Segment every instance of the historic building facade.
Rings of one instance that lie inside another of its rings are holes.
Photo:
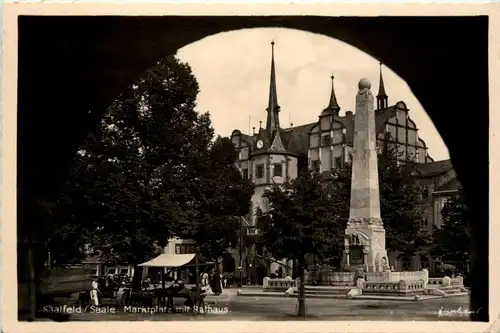
[[[422,186],[421,205],[424,217],[422,228],[432,236],[435,227],[440,228],[443,222],[441,212],[446,203],[454,198],[459,194],[462,187],[450,159],[440,161],[422,164],[415,164],[413,167],[413,173],[419,180],[420,185]],[[398,263],[401,269],[428,268],[431,273],[437,272],[441,260],[427,256],[415,256],[411,258],[402,258]]]
[[[261,126],[251,134],[245,134],[236,128],[231,135],[232,141],[239,153],[239,159],[236,163],[243,176],[251,179],[255,186],[251,212],[243,219],[245,228],[249,229],[250,236],[257,234],[259,212],[267,212],[270,207],[263,196],[264,192],[274,183],[281,184],[297,177],[299,172],[303,168],[315,169],[323,173],[329,172],[332,168],[338,167],[349,160],[352,149],[355,113],[346,110],[343,115],[335,93],[333,74],[331,78],[331,91],[327,107],[319,112],[317,122],[296,126],[281,126],[279,116],[281,109],[277,95],[274,53],[274,42],[272,42],[270,85],[268,105],[266,109],[267,120],[265,126]],[[410,111],[402,100],[390,106],[385,87],[381,67],[375,120],[377,137],[379,141],[390,139],[397,150],[399,159],[412,161],[423,168],[415,167],[416,173],[426,169],[425,165],[436,163],[429,155],[425,141],[418,134],[418,127],[409,115]],[[243,271],[250,269],[244,263],[246,254],[241,255],[233,251],[235,257]],[[432,216],[427,220],[438,221],[440,217],[440,211],[433,205]],[[428,198],[432,197],[440,200],[440,195],[429,188]],[[404,264],[392,257],[392,265],[398,268]],[[419,260],[413,260],[410,268],[418,268]],[[423,183],[426,178],[424,170],[421,175]]]

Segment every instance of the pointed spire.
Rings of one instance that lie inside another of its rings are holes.
[[[377,96],[382,96],[387,97],[385,90],[384,81],[383,82],[382,68],[382,64],[380,61],[380,74],[379,87],[379,91]]]
[[[340,110],[340,106],[338,104],[334,88],[334,78],[333,72],[330,78],[331,78],[331,93],[329,103],[327,107],[322,112],[320,117],[325,116],[338,115]]]
[[[385,90],[385,87],[383,79],[382,70],[382,63],[380,63],[380,74],[379,87],[379,91],[377,97],[377,108],[380,109],[386,108],[388,105],[388,97]]]
[[[334,78],[333,72],[331,78],[330,76],[332,83],[331,90],[331,94],[329,103],[328,108],[334,110],[337,114],[340,110],[340,106],[338,104],[337,99],[335,94],[334,85]]]
[[[275,43],[273,40],[271,43],[272,49],[271,66],[270,81],[269,100],[267,110],[268,115],[267,116],[267,121],[266,128],[271,135],[279,128],[279,115],[278,115],[280,107],[279,106],[277,97],[276,78],[275,70],[274,53],[274,47]]]

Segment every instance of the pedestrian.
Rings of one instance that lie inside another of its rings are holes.
[[[91,300],[94,306],[99,306],[99,292],[100,294],[98,279],[96,278],[95,277],[92,283],[91,296]]]
[[[363,279],[365,277],[365,273],[364,268],[360,265],[359,265],[356,271],[354,278],[354,285],[357,285],[358,281],[358,279]]]
[[[215,295],[220,295],[222,292],[222,283],[221,274],[216,273],[213,275],[212,284],[212,290]]]
[[[279,278],[283,278],[283,267],[281,266],[277,269],[276,274],[277,272],[277,277]]]

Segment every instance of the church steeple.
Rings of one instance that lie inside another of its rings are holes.
[[[382,70],[382,63],[380,63],[380,74],[379,87],[379,91],[377,97],[377,108],[380,109],[386,108],[388,105],[388,97],[386,93],[383,79]]]
[[[334,76],[333,73],[331,77],[330,77],[332,82],[331,85],[331,93],[328,107],[327,108],[332,110],[337,116],[340,110],[340,106],[338,104],[337,99],[335,94],[334,85]]]
[[[270,81],[269,100],[267,109],[267,119],[266,128],[269,134],[271,134],[271,139],[274,135],[274,132],[279,129],[279,115],[280,107],[278,103],[277,95],[276,80],[275,68],[274,55],[274,46],[275,42],[273,41],[271,42],[272,50],[271,68]]]

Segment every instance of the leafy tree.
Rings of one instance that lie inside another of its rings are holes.
[[[304,283],[305,277],[306,255],[330,248],[331,240],[339,242],[339,230],[343,231],[341,217],[335,210],[336,206],[330,204],[334,193],[331,186],[319,186],[321,177],[318,173],[304,171],[299,174],[298,178],[283,186],[275,185],[263,196],[269,200],[270,209],[267,215],[268,221],[262,224],[263,229],[258,241],[265,245],[268,252],[275,258],[296,258],[299,264],[300,274],[300,289],[298,315],[305,316]]]
[[[105,260],[111,262],[127,262],[137,265],[152,256],[158,248],[164,246],[169,237],[173,235],[173,228],[178,221],[189,217],[189,183],[204,171],[204,165],[199,161],[205,159],[213,134],[208,113],[199,115],[195,110],[198,85],[188,65],[180,62],[175,56],[169,56],[160,61],[123,92],[109,108],[97,127],[91,132],[75,159],[73,170],[56,208],[58,219],[77,226],[80,230],[92,235],[90,239],[93,248],[103,251]],[[140,278],[140,270],[136,269],[136,276]]]
[[[444,206],[441,212],[443,219],[443,225],[439,228],[435,227],[433,235],[433,247],[431,251],[433,256],[440,257],[443,262],[447,262],[465,263],[470,259],[472,232],[471,215],[464,196],[462,192],[457,197],[447,202]]]
[[[386,248],[390,251],[397,251],[404,255],[412,256],[412,255],[424,253],[430,240],[429,236],[426,231],[422,229],[423,213],[421,206],[420,207],[422,190],[417,178],[412,173],[411,162],[407,161],[403,163],[398,159],[398,155],[395,149],[390,146],[384,145],[378,155],[378,163],[380,194],[381,215],[386,232]]]
[[[190,218],[179,220],[176,229],[176,234],[186,238],[193,239],[199,246],[200,253],[206,258],[216,260],[225,254],[230,246],[237,243],[239,224],[238,217],[248,214],[254,187],[249,180],[243,178],[240,172],[235,165],[238,155],[231,140],[226,137],[218,137],[204,156],[199,162],[200,172],[198,176],[192,179],[187,187],[190,200]],[[215,285],[217,289],[220,285],[218,281],[219,265],[216,265],[216,273]]]

